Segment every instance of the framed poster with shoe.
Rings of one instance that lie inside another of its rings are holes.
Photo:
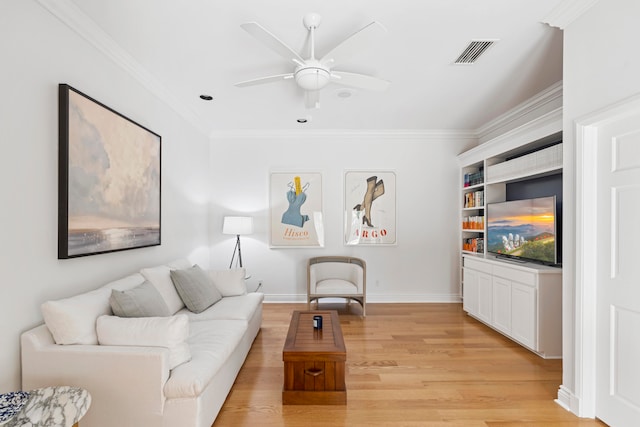
[[[324,232],[322,194],[322,173],[286,172],[272,172],[270,178],[270,244],[271,248],[306,247],[324,247]]]
[[[349,245],[397,245],[396,200],[396,174],[392,171],[377,171],[346,171],[344,177],[344,244]]]

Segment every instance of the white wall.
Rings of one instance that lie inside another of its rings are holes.
[[[576,231],[570,225],[575,223],[576,207],[569,195],[575,195],[576,181],[575,172],[575,121],[581,117],[640,92],[640,57],[632,53],[637,52],[637,42],[640,38],[640,2],[624,0],[609,0],[598,2],[584,14],[570,24],[564,31],[564,176],[564,236],[563,261],[564,265],[563,324],[564,345],[563,386],[579,400],[581,396],[575,394],[582,375],[592,374],[577,372],[579,355],[575,355],[576,331],[575,317],[576,313],[576,270],[575,253]]]
[[[459,256],[460,244],[458,240],[459,172],[456,155],[476,144],[462,138],[427,135],[407,136],[336,133],[331,135],[304,133],[259,136],[259,131],[250,135],[230,137],[219,136],[214,138],[211,150],[212,183],[211,265],[227,268],[235,243],[232,236],[221,234],[223,216],[231,214],[248,214],[254,217],[256,231],[254,235],[242,237],[243,262],[251,275],[250,286],[255,286],[262,279],[267,301],[306,301],[306,261],[310,256],[339,254],[363,257],[367,262],[368,302],[459,301]],[[270,171],[322,171],[326,246],[321,249],[269,249],[268,224],[269,175]],[[342,245],[343,180],[344,170],[395,170],[397,177],[397,213],[398,229],[397,246],[379,247],[355,247]]]
[[[196,131],[124,72],[34,1],[4,0],[0,4],[0,71],[3,87],[0,99],[0,174],[1,226],[0,263],[2,275],[0,293],[0,393],[20,389],[20,333],[42,322],[39,306],[43,301],[67,296],[96,287],[120,276],[182,256],[190,255],[195,262],[208,262],[208,171],[209,139]],[[162,136],[162,246],[67,260],[57,260],[57,162],[58,156],[57,83],[67,83],[102,102]]]

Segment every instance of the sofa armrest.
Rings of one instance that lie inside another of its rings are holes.
[[[170,374],[168,349],[159,347],[114,346],[88,345],[56,345],[44,324],[22,334],[21,338],[22,356],[22,386],[25,391],[46,386],[65,385],[80,387],[88,390],[92,397],[92,404],[85,418],[88,425],[161,425],[164,402],[164,386]]]

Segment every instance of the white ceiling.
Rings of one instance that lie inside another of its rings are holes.
[[[562,0],[341,0],[310,1],[306,0],[67,0],[83,24],[96,29],[88,34],[100,34],[115,57],[126,57],[128,67],[151,87],[160,92],[181,112],[206,132],[259,129],[270,130],[306,129],[409,130],[474,130],[562,79],[562,31],[541,23]],[[307,12],[318,12],[323,20],[316,34],[316,50],[320,56],[357,30],[374,20],[382,23],[388,32],[382,43],[354,56],[351,62],[341,65],[340,70],[369,74],[392,81],[386,92],[357,91],[349,98],[338,97],[339,86],[331,84],[321,91],[321,109],[305,110],[303,94],[291,80],[237,89],[234,83],[264,76],[292,72],[292,66],[242,29],[239,24],[250,21],[258,22],[295,50],[302,50],[307,34],[301,20]],[[455,59],[472,39],[500,39],[473,65],[452,65]],[[213,95],[214,101],[202,101],[198,96],[204,93]],[[301,126],[295,120],[309,115],[311,121]]]

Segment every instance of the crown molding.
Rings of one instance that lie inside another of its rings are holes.
[[[289,130],[275,129],[264,130],[248,129],[243,130],[226,130],[214,131],[209,135],[212,140],[225,139],[235,139],[250,138],[255,139],[312,138],[339,138],[343,141],[352,139],[357,140],[368,138],[382,139],[387,138],[397,140],[397,139],[410,140],[422,142],[439,142],[445,140],[463,140],[473,142],[477,142],[478,138],[476,132],[472,130],[338,130],[305,130],[293,129]]]
[[[519,127],[522,124],[528,122],[533,118],[543,115],[562,106],[563,100],[563,82],[559,81],[531,98],[475,130],[476,135],[481,143],[491,139],[495,136],[507,132],[511,129]]]
[[[78,7],[70,0],[37,0],[38,3],[71,29],[109,58],[131,76],[138,81],[148,90],[205,135],[210,131],[204,125],[202,119],[190,108],[182,102],[163,85],[125,50],[118,44]]]
[[[463,153],[458,156],[458,160],[461,165],[468,165],[481,161],[486,158],[494,156],[514,149],[531,142],[544,140],[550,138],[549,142],[562,132],[563,128],[563,108],[560,106],[531,120],[524,124],[516,128],[510,130]]]
[[[564,0],[553,9],[542,22],[554,27],[556,27],[563,30],[575,20],[594,5],[599,0]]]

